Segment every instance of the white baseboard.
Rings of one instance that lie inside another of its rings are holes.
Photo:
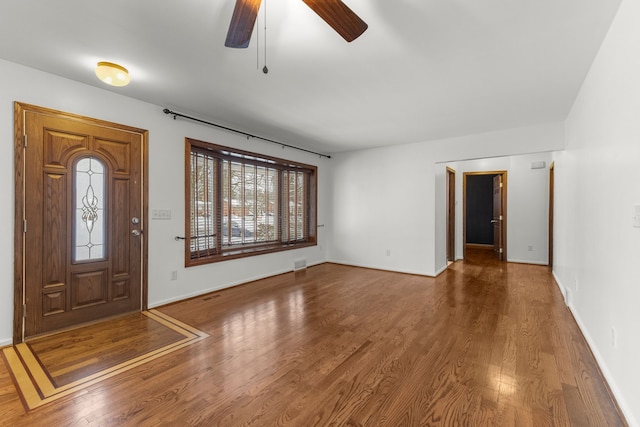
[[[287,269],[285,270],[272,272],[262,275],[255,276],[250,278],[243,279],[239,281],[227,283],[209,288],[200,290],[196,292],[181,295],[171,298],[157,301],[149,302],[148,307],[151,308],[155,308],[172,303],[196,297],[224,289],[226,289],[259,280],[294,271],[293,269]],[[319,262],[311,263],[307,264],[307,268],[327,262],[325,261],[321,261]]]
[[[1,339],[0,340],[0,348],[12,345],[13,343],[13,339],[9,338],[3,338]]]
[[[547,266],[548,264],[547,262],[537,261],[528,260],[510,259],[508,257],[507,262],[508,262],[524,264],[528,264],[537,265]]]
[[[448,268],[448,264],[446,265],[445,265],[436,271],[434,275],[436,277],[440,275],[442,273]]]
[[[229,288],[262,279],[286,273],[293,270],[284,270],[278,272],[278,271],[267,274],[244,279],[239,281],[227,283],[209,288],[199,290],[196,292],[180,295],[172,298],[151,302],[148,303],[149,308],[155,308],[172,303],[196,297],[220,290]]]
[[[430,277],[434,278],[436,275],[424,273],[425,272],[419,272],[407,270],[396,269],[386,266],[380,266],[365,264],[359,264],[346,262],[342,261],[332,260],[327,260],[326,263],[331,263],[348,266],[363,268],[378,270],[394,272],[421,276]]]
[[[562,286],[560,281],[558,277],[556,276],[555,271],[552,270],[552,275],[555,281],[557,286],[564,298],[566,304],[568,305],[567,298],[567,296],[565,288]]]
[[[629,426],[634,427],[640,427],[640,425],[633,415],[631,408],[617,385],[615,380],[604,359],[591,336],[577,309],[574,305],[571,296],[571,292],[563,286],[553,270],[553,276],[561,292],[565,298],[565,301],[585,339],[608,385],[611,392],[616,400],[619,407]]]

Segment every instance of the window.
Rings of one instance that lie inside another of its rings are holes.
[[[186,138],[186,159],[185,178],[187,183],[186,214],[185,264],[189,266],[266,253],[297,248],[316,244],[316,167],[242,151]]]
[[[74,180],[75,208],[74,225],[73,262],[90,261],[105,258],[105,212],[104,208],[105,176],[104,164],[98,159],[93,157],[83,157],[75,163],[73,172]]]

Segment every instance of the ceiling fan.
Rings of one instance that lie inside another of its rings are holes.
[[[349,43],[361,35],[369,26],[340,0],[301,0],[306,4]],[[225,43],[225,47],[238,48],[247,48],[252,34],[261,0],[236,0],[235,6]]]

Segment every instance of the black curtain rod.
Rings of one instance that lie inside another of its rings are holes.
[[[164,114],[173,115],[174,120],[179,117],[205,124],[239,134],[243,135],[249,138],[256,138],[261,140],[279,145],[283,147],[294,149],[327,158],[331,158],[331,156],[287,144],[266,138],[245,132],[241,131],[204,120],[194,117],[175,112],[166,108],[163,110]]]

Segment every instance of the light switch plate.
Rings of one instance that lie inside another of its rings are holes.
[[[634,205],[632,215],[633,227],[638,228],[640,228],[640,205]]]

